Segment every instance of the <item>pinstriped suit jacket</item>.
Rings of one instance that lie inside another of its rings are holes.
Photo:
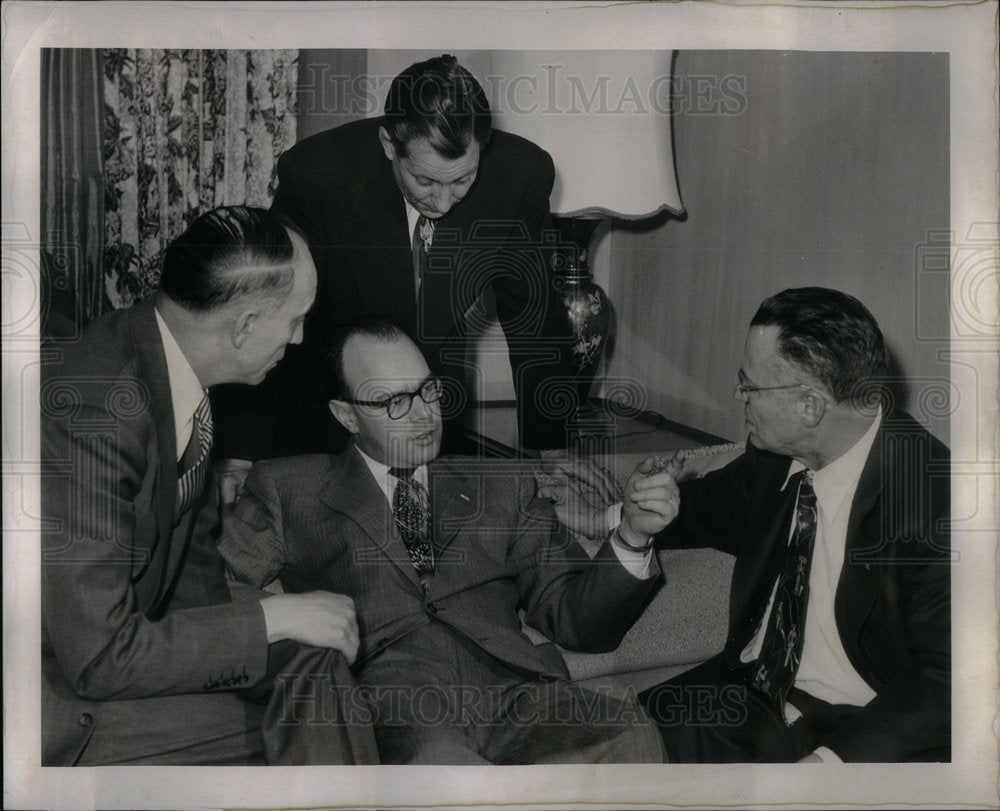
[[[359,454],[352,447],[339,456],[315,455],[263,461],[254,466],[243,495],[226,519],[220,548],[235,576],[259,587],[278,577],[287,591],[324,589],[354,598],[362,637],[357,666],[433,620],[443,623],[506,664],[541,678],[565,678],[569,675],[554,644],[533,645],[522,631],[519,611],[523,609],[526,621],[562,646],[573,650],[608,651],[616,646],[660,581],[658,567],[651,578],[642,581],[629,574],[606,545],[592,561],[563,531],[546,501],[534,498],[534,480],[528,469],[504,463],[451,457],[432,462],[428,472],[437,567],[425,593],[394,524],[388,502]]]
[[[214,573],[208,565],[194,577],[181,577],[195,557],[204,561],[216,555],[210,534],[218,519],[213,483],[207,480],[191,524],[176,531],[173,524],[178,485],[175,431],[166,361],[151,301],[135,307],[107,314],[90,325],[79,343],[68,347],[44,369],[42,392],[43,511],[52,528],[42,534],[43,709],[43,765],[72,765],[91,737],[100,733],[103,701],[226,689],[219,675],[246,673],[248,685],[265,676],[268,650],[263,615],[256,601],[231,602],[220,562]]]

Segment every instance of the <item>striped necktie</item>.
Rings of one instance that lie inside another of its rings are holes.
[[[793,685],[802,655],[809,588],[809,577],[817,523],[817,503],[810,471],[803,471],[800,476],[796,510],[796,527],[787,549],[784,567],[779,577],[773,604],[754,677],[754,685],[772,698],[782,715],[787,696]]]
[[[191,436],[180,464],[182,470],[178,485],[178,495],[175,516],[183,515],[192,505],[196,498],[203,491],[208,471],[213,435],[213,425],[209,400],[207,392],[194,412]]]

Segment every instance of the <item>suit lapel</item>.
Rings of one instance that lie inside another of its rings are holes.
[[[328,508],[349,518],[361,529],[371,542],[366,549],[357,550],[356,554],[389,559],[417,589],[421,589],[420,582],[409,555],[395,525],[387,499],[362,458],[353,445],[335,458],[318,497]]]
[[[357,288],[360,292],[365,311],[375,312],[385,310],[385,302],[394,302],[394,316],[401,312],[409,314],[403,323],[411,324],[416,304],[412,268],[412,254],[404,200],[392,174],[390,162],[383,155],[376,136],[375,148],[368,153],[361,181],[352,208],[362,224],[361,232],[350,235],[346,244],[353,243],[371,258],[355,268]]]
[[[130,311],[130,331],[136,359],[138,376],[149,387],[150,401],[149,406],[156,434],[156,445],[158,452],[155,509],[158,543],[168,550],[158,577],[151,571],[150,584],[157,587],[146,596],[154,602],[143,609],[154,615],[160,603],[168,595],[166,585],[172,580],[187,545],[172,542],[174,513],[178,490],[176,431],[174,421],[172,397],[165,355],[152,301],[147,301]],[[150,553],[155,559],[157,550],[151,548]]]
[[[881,498],[885,478],[883,446],[885,439],[885,417],[876,436],[859,479],[852,503],[846,533],[844,558],[834,602],[834,614],[844,648],[852,665],[865,680],[871,683],[871,675],[859,650],[857,634],[845,633],[845,629],[860,629],[877,595],[876,581],[885,573],[883,567],[878,566],[873,570],[871,564],[877,560],[879,554],[878,543],[882,537],[869,538],[864,531],[864,526]]]
[[[431,504],[432,526],[432,535],[435,551],[441,557],[466,522],[466,517],[473,518],[482,506],[482,494],[480,488],[480,477],[471,476],[446,462],[436,461],[429,465],[429,489]]]
[[[787,475],[789,460],[782,458],[768,475],[767,468],[772,466],[768,458],[760,456],[758,465],[753,468],[757,486],[751,485],[750,499],[754,506],[754,525],[748,528],[747,537],[758,539],[758,546],[746,554],[741,554],[738,558],[740,586],[733,589],[730,616],[735,619],[734,627],[743,632],[737,648],[743,650],[762,618],[783,561],[782,551],[786,548],[797,494],[794,488],[780,489]]]

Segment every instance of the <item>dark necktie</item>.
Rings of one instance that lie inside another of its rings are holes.
[[[803,471],[800,479],[796,511],[796,527],[788,547],[784,568],[780,574],[771,613],[754,677],[754,685],[773,699],[779,711],[783,713],[787,695],[793,685],[802,654],[809,585],[809,573],[816,533],[817,515],[816,497],[813,489],[811,472]]]
[[[196,498],[203,490],[209,466],[209,459],[213,436],[213,426],[209,399],[206,393],[194,412],[191,436],[183,456],[179,464],[180,470],[176,515],[181,515],[189,509]]]
[[[419,296],[423,275],[425,258],[433,237],[434,223],[421,214],[415,223],[411,241],[413,260],[414,282],[415,296]]]
[[[429,498],[426,488],[413,477],[413,469],[394,468],[388,472],[397,479],[392,506],[394,519],[417,572],[423,574],[432,572],[434,567],[433,550],[431,542],[431,527]]]

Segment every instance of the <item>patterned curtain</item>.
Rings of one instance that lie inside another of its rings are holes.
[[[104,156],[105,212],[104,293],[113,308],[129,306],[147,296],[157,286],[162,250],[197,215],[221,205],[269,206],[275,187],[277,157],[296,142],[296,116],[297,50],[184,50],[106,49],[102,51],[104,70]]]

